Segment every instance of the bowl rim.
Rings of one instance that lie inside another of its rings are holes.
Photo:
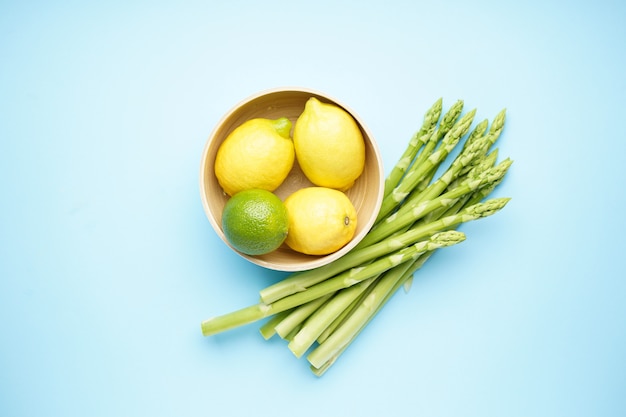
[[[250,95],[234,104],[216,123],[205,142],[200,160],[199,185],[200,197],[205,214],[213,228],[223,242],[227,244],[236,254],[252,263],[265,268],[278,271],[291,272],[304,271],[320,267],[340,258],[350,251],[360,242],[373,226],[381,206],[384,195],[385,174],[382,157],[379,146],[368,126],[356,112],[342,101],[320,90],[304,87],[290,86],[265,89]],[[266,95],[289,92],[306,93],[324,98],[345,109],[357,122],[369,138],[368,143],[372,147],[376,165],[379,172],[378,185],[374,212],[369,217],[365,225],[359,234],[355,235],[352,240],[340,249],[328,255],[312,257],[310,261],[293,264],[284,263],[280,264],[242,253],[232,246],[225,237],[220,222],[212,211],[205,191],[208,180],[206,168],[206,161],[212,143],[216,134],[227,120],[243,106]]]

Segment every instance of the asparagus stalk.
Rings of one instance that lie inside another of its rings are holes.
[[[280,337],[285,338],[307,319],[332,298],[334,294],[328,294],[328,295],[318,298],[291,310],[290,314],[289,314],[277,323],[275,324],[274,328],[276,332]]]
[[[497,141],[501,134],[503,130],[506,118],[506,108],[504,108],[496,115],[493,122],[488,134],[489,138],[490,146],[491,146]]]
[[[288,341],[288,342],[292,340],[295,335],[299,332],[302,326],[302,323],[299,323],[293,330],[283,337],[284,340]]]
[[[478,203],[491,192],[502,179],[500,179],[479,188],[475,191],[459,198],[455,204],[450,207],[438,209],[428,214],[418,221],[419,224],[425,224],[441,217],[455,213],[462,209],[463,207]],[[479,158],[481,160],[473,170],[463,176],[458,178],[448,187],[446,192],[451,191],[468,181],[474,181],[479,178],[482,173],[494,167],[496,161],[497,151],[490,154]],[[470,198],[475,195],[480,190],[491,190],[481,195],[484,196],[478,200],[473,199],[470,203]]]
[[[490,200],[467,208],[450,218],[443,218],[418,228],[409,230],[397,236],[392,236],[371,246],[349,252],[342,257],[327,265],[311,270],[293,274],[287,278],[260,291],[261,301],[268,304],[285,297],[304,291],[309,287],[346,270],[363,264],[400,248],[414,243],[420,239],[423,239],[449,226],[491,215],[505,206],[509,199],[504,198]]]
[[[411,194],[395,213],[391,214],[382,221],[375,224],[370,232],[375,235],[378,228],[383,227],[389,227],[384,225],[395,220],[395,218],[411,211],[417,210],[418,203],[425,203],[434,199],[442,193],[447,187],[449,191],[464,183],[458,181],[461,170],[470,163],[481,157],[486,141],[483,137],[471,139],[478,136],[485,130],[483,126],[474,130],[470,137],[472,143],[468,146],[464,147],[463,151],[459,154],[444,174],[436,181],[423,190],[414,190]],[[430,202],[437,211],[445,211],[446,207],[454,203],[454,200],[438,200]],[[376,237],[368,235],[356,247],[356,249],[364,247],[375,241]],[[438,204],[445,205],[439,209],[435,207]],[[456,187],[450,187],[452,182]],[[427,210],[425,214],[432,210]]]
[[[419,131],[414,134],[402,156],[386,178],[385,182],[384,195],[389,194],[397,185],[411,164],[419,150],[423,147],[435,129],[440,117],[442,110],[442,98],[437,100],[425,114],[422,126]]]
[[[352,312],[369,293],[374,285],[369,285],[356,299],[351,302],[349,306],[340,313],[326,328],[317,338],[317,342],[321,343],[329,337],[333,332]]]
[[[476,133],[481,131],[475,129],[468,139],[471,143],[463,148],[461,152],[454,160],[445,172],[440,177],[421,192],[415,194],[407,199],[403,207],[411,206],[424,201],[433,199],[441,194],[460,174],[463,169],[474,161],[480,156],[488,142],[485,137],[475,137]]]
[[[422,267],[434,252],[432,251],[422,255],[412,262],[408,262],[388,272],[400,277],[395,283],[391,291],[388,291],[385,296],[375,309],[370,310],[368,314],[362,314],[364,310],[360,309],[361,316],[348,321],[348,319],[341,323],[343,329],[344,337],[341,337],[341,333],[337,333],[329,342],[330,337],[334,332],[319,343],[324,346],[323,350],[316,352],[317,349],[313,351],[307,359],[311,363],[311,357],[316,365],[311,364],[311,371],[318,376],[322,376],[336,361],[339,357],[356,338],[360,333],[378,313],[383,306],[388,302],[392,295],[412,277],[415,271]],[[372,287],[372,292],[376,290],[378,285]],[[359,311],[356,307],[353,313]],[[351,313],[349,317],[354,317]],[[333,352],[329,356],[328,352]],[[326,355],[323,359],[320,357]]]
[[[476,215],[480,212],[480,216],[492,214],[504,207],[509,200],[507,197],[503,199],[493,199],[483,204],[479,204],[468,207],[457,214],[442,218],[441,220],[433,223],[441,223],[441,228],[449,231],[447,232],[441,232],[431,237],[431,241],[423,241],[419,242],[413,247],[403,249],[387,257],[362,268],[356,268],[334,277],[314,286],[302,293],[295,294],[273,303],[277,305],[285,301],[287,306],[298,303],[293,300],[303,298],[304,301],[319,296],[325,292],[336,291],[351,285],[350,281],[360,282],[360,280],[371,277],[371,271],[375,272],[388,270],[395,266],[405,262],[407,256],[414,257],[419,256],[425,252],[419,248],[430,247],[428,251],[459,242],[463,234],[449,230],[463,217]],[[437,245],[438,236],[444,236],[448,239],[448,243]],[[381,268],[377,267],[382,262],[391,263]],[[394,260],[390,260],[394,257],[398,257]],[[366,270],[370,275],[365,274]],[[401,254],[403,258],[399,257]]]
[[[282,321],[290,315],[291,311],[287,311],[280,313],[273,316],[264,324],[259,329],[262,336],[265,340],[268,340],[277,333],[276,330],[276,326]]]
[[[499,138],[504,127],[506,116],[506,109],[502,109],[494,118],[494,119],[488,133],[485,134],[484,139],[485,137],[484,147],[482,151],[482,155],[486,154]],[[470,163],[461,171],[460,175],[464,174],[471,170],[474,166],[474,164]]]
[[[463,149],[465,149],[471,145],[477,140],[482,139],[487,131],[489,124],[488,118],[484,120],[477,124],[468,137],[463,146]]]
[[[479,177],[475,179],[466,181],[459,186],[451,190],[432,200],[427,200],[422,203],[410,208],[406,210],[401,210],[387,218],[385,221],[380,223],[369,232],[362,241],[363,246],[367,247],[391,235],[402,228],[411,224],[437,209],[450,207],[455,204],[458,199],[463,196],[471,193],[482,187],[501,180],[506,173],[512,162],[508,158],[496,166],[481,173]]]
[[[429,186],[437,171],[437,167],[433,167],[428,175],[424,175],[423,179],[420,182],[414,189],[410,194],[418,194],[425,190]],[[464,145],[464,149],[466,146],[468,141],[473,141],[473,139],[481,137],[486,129],[488,122],[486,119],[478,124],[470,134],[468,139]],[[424,152],[421,157],[425,159],[424,157],[428,152]],[[423,161],[417,161],[416,164],[417,165]]]
[[[223,315],[210,318],[202,321],[201,326],[202,333],[204,336],[208,336],[212,335],[257,321],[275,314],[271,312],[269,306],[265,304],[259,303]]]
[[[359,333],[363,326],[375,313],[378,309],[379,305],[385,300],[396,282],[401,278],[412,263],[408,262],[397,268],[392,269],[381,277],[376,283],[374,288],[363,301],[343,324],[333,332],[326,341],[315,348],[306,358],[314,368],[320,368],[334,356],[345,348],[355,336]]]
[[[460,242],[464,238],[463,234],[451,231],[436,234],[428,228],[423,228],[422,234],[414,234],[418,240],[427,236],[429,240],[422,240],[397,246],[389,241],[387,246],[388,254],[365,266],[348,270],[330,279],[325,279],[305,290],[280,299],[270,304],[260,303],[243,308],[223,315],[210,318],[201,323],[202,333],[206,336],[219,333],[230,329],[248,324],[307,303],[321,297],[351,286],[385,271],[396,265],[406,261],[420,253]],[[467,213],[454,219],[447,219],[451,223],[473,220],[495,212],[495,206],[485,207],[482,203],[475,206],[474,214]],[[448,227],[444,223],[438,226]],[[384,249],[377,253],[385,253]],[[379,256],[374,255],[372,259]]]
[[[453,128],[463,109],[464,104],[462,100],[457,100],[444,115],[439,125],[432,132],[428,138],[421,152],[413,160],[405,174],[393,189],[385,189],[384,198],[391,198],[392,202],[396,197],[391,197],[394,191],[398,193],[397,187],[400,183],[405,182],[407,178],[412,179],[413,184],[418,184],[413,188],[420,187],[425,187],[430,181],[434,174],[434,170],[424,173],[416,172],[421,165],[430,157],[440,140],[445,137],[448,132]],[[379,216],[378,221],[383,216]]]
[[[420,181],[443,161],[460,140],[467,132],[473,120],[476,110],[474,109],[462,117],[444,137],[439,148],[432,153],[428,158],[421,162],[414,164],[415,170],[411,169],[399,185],[387,196],[383,198],[382,204],[377,218],[377,222],[389,215],[407,196]]]
[[[435,183],[431,184],[430,181],[423,181],[424,184],[416,188],[407,199],[403,206],[412,205],[435,197],[440,194],[445,186],[458,185],[459,181],[459,177],[466,175],[469,170],[476,166],[487,151],[493,144],[499,135],[504,125],[504,120],[505,110],[502,110],[496,117],[492,126],[492,131],[487,135],[488,120],[486,119],[479,123],[469,135],[464,144],[461,152],[448,169]]]
[[[374,276],[348,288],[338,292],[336,296],[315,311],[303,325],[300,330],[289,343],[288,347],[296,357],[300,358],[314,343],[322,333],[341,313],[371,285],[376,280],[377,276]]]
[[[311,363],[311,370],[316,376],[321,376],[335,363],[338,358],[360,333],[399,288],[404,286],[413,276],[414,272],[420,268],[435,251],[430,251],[420,256],[414,261],[404,263],[386,272],[385,276],[377,281],[376,285],[372,285],[370,293],[379,294],[368,299],[377,301],[374,308],[368,308],[363,302],[351,307],[350,314],[322,338],[318,340],[320,346],[313,351],[308,358]],[[466,194],[464,199],[451,207],[445,212],[446,216],[454,215],[465,205],[470,206],[478,202],[492,191],[502,179],[503,175],[499,180],[495,181],[473,193]],[[491,155],[488,163],[490,167],[495,161],[496,150]],[[505,161],[505,166],[511,164]],[[341,327],[341,331],[335,332]]]
[[[465,103],[461,100],[457,100],[444,115],[439,125],[433,131],[426,143],[421,153],[419,153],[413,161],[410,171],[407,173],[406,177],[412,177],[416,175],[415,170],[427,159],[428,159],[439,143],[457,123],[458,119],[462,112]]]
[[[413,188],[425,188],[435,174],[435,169],[431,169],[430,172],[422,173],[415,172],[432,154],[440,142],[454,126],[462,112],[464,105],[463,100],[457,100],[444,115],[439,126],[436,126],[427,139],[423,149],[413,160],[409,171],[402,180],[413,177],[413,181],[418,184]],[[394,189],[390,189],[384,195],[386,198]]]
[[[400,287],[404,287],[413,278],[413,274],[433,255],[435,251],[430,251],[420,256],[415,260],[404,263],[387,272],[387,274],[392,274],[401,275],[400,279],[396,281],[391,291],[387,292],[383,300],[378,304],[376,309],[372,309],[368,314],[352,320],[352,322],[347,322],[348,318],[353,316],[354,313],[362,303],[360,302],[350,307],[350,313],[345,315],[345,319],[336,324],[323,335],[324,337],[318,339],[319,344],[325,344],[325,349],[335,352],[331,357],[324,362],[321,366],[317,363],[318,366],[311,365],[311,369],[314,374],[318,376],[322,375],[335,363],[338,358],[360,333],[378,313],[391,297]],[[472,194],[466,196],[451,207],[446,209],[442,215],[445,217],[451,216],[459,212],[463,207],[475,204],[482,200],[482,197],[488,194],[487,188],[493,189],[498,183],[494,183]],[[343,338],[335,336],[334,340],[327,341],[337,328],[344,325],[352,328],[347,331],[351,334],[347,338]],[[373,284],[367,294],[376,290],[377,286]],[[493,163],[495,163],[495,159],[492,156]],[[492,154],[497,154],[495,150]],[[482,196],[482,192],[487,193]],[[335,343],[335,347],[330,345]]]
[[[497,159],[498,153],[497,149],[486,155],[481,155],[478,157],[462,170],[466,172],[459,173],[459,176],[448,185],[447,191],[459,186],[464,182],[470,180],[474,180],[480,176],[482,172],[491,168],[495,165]]]
[[[318,338],[318,346],[322,346],[329,351],[333,352],[332,356],[326,358],[322,364],[316,363],[317,367],[311,364],[311,371],[318,376],[322,376],[339,357],[348,346],[352,342],[365,326],[367,323],[360,325],[356,324],[354,319],[351,318],[355,312],[359,312],[366,301],[371,299],[370,294],[376,291],[379,286],[380,281],[386,277],[382,277],[377,280],[376,284],[369,287],[370,291],[364,294],[357,304],[351,306],[350,314],[345,317],[346,318],[322,338]],[[386,272],[384,276],[402,274],[421,258],[421,256],[415,261],[406,262]],[[353,334],[344,338],[337,337],[336,334],[341,334],[335,332],[337,328],[342,328],[345,335],[346,326],[351,326],[354,331],[357,326],[358,328]],[[311,363],[311,356],[315,362],[315,351],[321,348],[317,347],[307,359]],[[320,351],[316,353],[320,356]],[[375,312],[371,317],[373,318]]]
[[[345,319],[336,325],[325,334],[323,338],[318,339],[319,345],[324,344],[324,348],[328,352],[335,352],[321,364],[316,363],[317,367],[311,364],[311,369],[314,374],[321,377],[336,361],[339,357],[377,314],[399,288],[406,286],[408,281],[412,279],[415,272],[422,267],[427,260],[433,255],[435,251],[430,251],[419,256],[416,260],[407,262],[390,270],[385,274],[393,274],[392,278],[386,277],[396,281],[390,291],[384,291],[385,295],[383,299],[377,303],[376,309],[370,309],[369,314],[365,314],[362,306],[360,312],[361,316],[348,320],[358,309],[362,302],[351,306],[349,314],[345,314]],[[469,194],[464,200],[459,202],[445,211],[445,216],[450,216],[459,212],[465,205],[469,206],[478,202],[478,195],[472,200]],[[348,337],[341,337],[335,336],[333,340],[327,341],[339,326],[346,326],[343,331],[348,333]],[[371,285],[368,294],[381,289],[376,285]],[[322,355],[323,351],[316,353],[311,353],[315,362],[315,355]],[[496,186],[494,184],[487,186],[492,188]],[[480,188],[481,191],[488,187]],[[399,275],[400,279],[396,279]]]
[[[339,290],[350,287],[404,262],[424,252],[462,242],[466,236],[462,233],[450,230],[440,233],[430,230],[407,237],[406,243],[397,247],[393,244],[388,245],[375,254],[369,254],[375,261],[367,264],[368,259],[364,262],[359,262],[358,265],[366,265],[351,268],[335,276],[326,279],[319,283],[309,287],[304,291],[282,298],[270,304],[270,309],[275,312],[286,310]]]
[[[458,199],[456,203],[451,206],[447,205],[428,214],[419,222],[431,222],[443,216],[448,216],[456,213],[461,210],[464,206],[469,206],[478,203],[492,191],[502,179],[480,188],[475,193],[469,193]],[[345,319],[356,307],[361,300],[358,299],[345,310],[342,313],[318,338],[318,343],[323,343],[329,336]],[[412,267],[400,284],[407,292],[415,270],[419,268],[434,252],[430,252],[422,256],[417,261],[413,263]],[[492,167],[495,163],[497,156],[497,149],[486,157],[482,157],[485,161],[475,168],[476,171],[482,172]],[[478,136],[484,134],[484,127],[474,129],[473,135]],[[400,265],[393,269],[407,268],[410,263]],[[477,176],[471,176],[474,180]],[[463,180],[469,181],[467,177]],[[369,286],[368,289],[376,286]],[[503,171],[502,176],[505,176]]]
[[[493,190],[501,183],[504,178],[500,178],[500,179],[486,186],[475,191],[468,199],[468,205],[475,204],[481,201],[489,195],[490,195]]]

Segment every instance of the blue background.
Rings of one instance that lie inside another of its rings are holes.
[[[626,416],[626,286],[623,269],[625,184],[626,6],[622,1],[429,2],[293,1],[160,1],[1,1],[0,13],[0,416],[292,416],[342,415],[499,416]],[[498,145],[501,159],[508,156],[516,161],[495,195],[513,197],[507,208],[493,217],[462,226],[468,241],[435,254],[417,276],[409,294],[398,293],[329,372],[320,379],[310,373],[305,360],[296,360],[281,340],[263,341],[255,324],[210,338],[201,337],[200,320],[257,302],[257,291],[285,275],[253,266],[230,251],[214,233],[201,207],[198,180],[201,151],[211,130],[226,111],[252,93],[279,86],[301,86],[321,90],[348,104],[364,119],[378,141],[388,173],[431,104],[441,96],[446,108],[459,98],[482,120],[507,107],[508,121]]]

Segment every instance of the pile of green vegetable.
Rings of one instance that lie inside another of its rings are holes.
[[[298,358],[306,354],[312,371],[320,377],[333,364],[395,292],[402,288],[408,290],[414,274],[437,249],[465,241],[465,234],[455,230],[460,224],[492,215],[504,207],[510,198],[487,198],[504,177],[513,162],[508,158],[498,163],[498,150],[493,146],[504,128],[505,110],[500,111],[491,122],[483,120],[470,130],[477,110],[463,114],[463,100],[457,100],[442,117],[442,99],[438,99],[425,114],[422,126],[411,139],[406,150],[386,179],[382,206],[375,224],[363,240],[346,255],[327,265],[312,270],[294,273],[285,279],[260,291],[260,303],[203,321],[201,325],[203,334],[207,336],[270,317],[259,329],[266,340],[276,334],[288,341],[288,347]],[[448,158],[452,160],[444,171],[441,166]]]

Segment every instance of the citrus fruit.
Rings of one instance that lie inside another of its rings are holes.
[[[325,255],[336,251],[345,245],[353,238],[357,223],[357,213],[349,198],[341,191],[325,187],[307,187],[296,191],[286,198],[284,203],[287,209],[289,220],[289,231],[285,243],[292,249],[298,252],[311,255]]]
[[[238,192],[227,201],[222,214],[222,228],[228,242],[237,250],[248,255],[261,255],[274,251],[283,243],[288,233],[288,217],[285,205],[275,194],[266,190],[258,189],[252,189]]]
[[[291,121],[286,118],[275,119],[255,118],[245,122],[233,130],[219,147],[216,156],[214,171],[220,185],[227,194],[231,196],[240,191],[250,189],[261,189],[273,191],[285,180],[293,165],[295,156],[293,143],[289,135],[292,125]]]
[[[315,185],[338,189],[344,191],[350,188],[363,171],[365,160],[365,146],[363,136],[354,118],[342,108],[330,103],[324,103],[312,96],[305,104],[305,108],[296,121],[294,127],[293,140],[295,148],[296,157],[306,177]]]

